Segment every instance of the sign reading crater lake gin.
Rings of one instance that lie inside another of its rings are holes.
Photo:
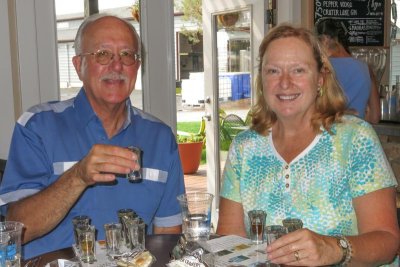
[[[331,18],[338,21],[345,30],[348,37],[348,42],[349,46],[384,46],[384,10],[385,0],[315,0],[314,5],[314,24],[323,19],[327,18]]]

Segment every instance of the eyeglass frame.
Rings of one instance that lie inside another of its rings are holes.
[[[133,50],[127,49],[119,51],[117,54],[108,49],[100,49],[95,52],[92,52],[82,53],[78,55],[80,57],[89,55],[94,56],[95,56],[95,60],[98,64],[103,65],[109,65],[116,55],[118,55],[120,60],[121,60],[122,64],[126,66],[130,66],[136,64],[136,63],[141,61],[141,55],[137,53],[136,54]],[[125,64],[123,61],[122,53],[127,51],[132,52],[133,52],[134,59],[133,57],[133,63],[131,64]],[[102,52],[106,52],[110,54],[111,54],[111,56],[108,61],[107,63],[100,63],[98,59],[98,54]]]

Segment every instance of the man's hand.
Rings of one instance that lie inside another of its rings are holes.
[[[128,149],[123,147],[99,144],[96,144],[83,159],[73,166],[75,176],[80,178],[82,182],[88,186],[98,182],[109,182],[115,180],[117,174],[126,174],[133,170],[138,170],[140,167],[137,161],[137,155]]]

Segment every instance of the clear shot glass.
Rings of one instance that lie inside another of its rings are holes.
[[[133,152],[137,155],[137,163],[139,164],[140,168],[139,170],[133,170],[129,173],[126,176],[129,182],[136,183],[140,183],[142,180],[142,163],[141,156],[142,152],[140,148],[129,146],[128,149]]]
[[[73,217],[72,221],[75,243],[79,249],[78,235],[77,228],[80,227],[84,226],[86,227],[90,225],[90,217],[86,215],[79,215],[74,217]]]
[[[282,223],[284,227],[286,227],[289,233],[297,230],[302,228],[303,227],[303,223],[301,219],[295,218],[287,218],[283,220],[282,219]]]
[[[264,232],[266,217],[267,215],[265,211],[261,210],[252,210],[248,212],[248,213],[250,228],[250,236],[253,243],[258,244],[262,244],[264,241]]]

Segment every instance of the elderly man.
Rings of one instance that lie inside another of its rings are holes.
[[[106,15],[96,15],[87,18],[79,28],[75,41],[76,56],[72,60],[78,74],[83,83],[83,87],[75,98],[66,101],[47,103],[32,107],[20,117],[15,127],[6,169],[0,191],[0,201],[7,209],[7,219],[23,222],[26,228],[23,238],[23,258],[28,258],[50,251],[70,246],[73,242],[72,225],[71,219],[77,215],[88,215],[97,229],[97,239],[104,239],[103,225],[117,220],[117,210],[124,208],[132,208],[148,224],[148,233],[181,233],[181,219],[180,208],[176,198],[180,194],[184,193],[183,175],[175,138],[170,128],[155,118],[132,106],[129,97],[134,87],[140,63],[140,41],[136,32],[130,23],[114,16]],[[142,165],[143,181],[139,183],[130,183],[123,177],[132,170],[138,170],[137,155],[125,148],[129,146],[139,147],[142,151]]]

